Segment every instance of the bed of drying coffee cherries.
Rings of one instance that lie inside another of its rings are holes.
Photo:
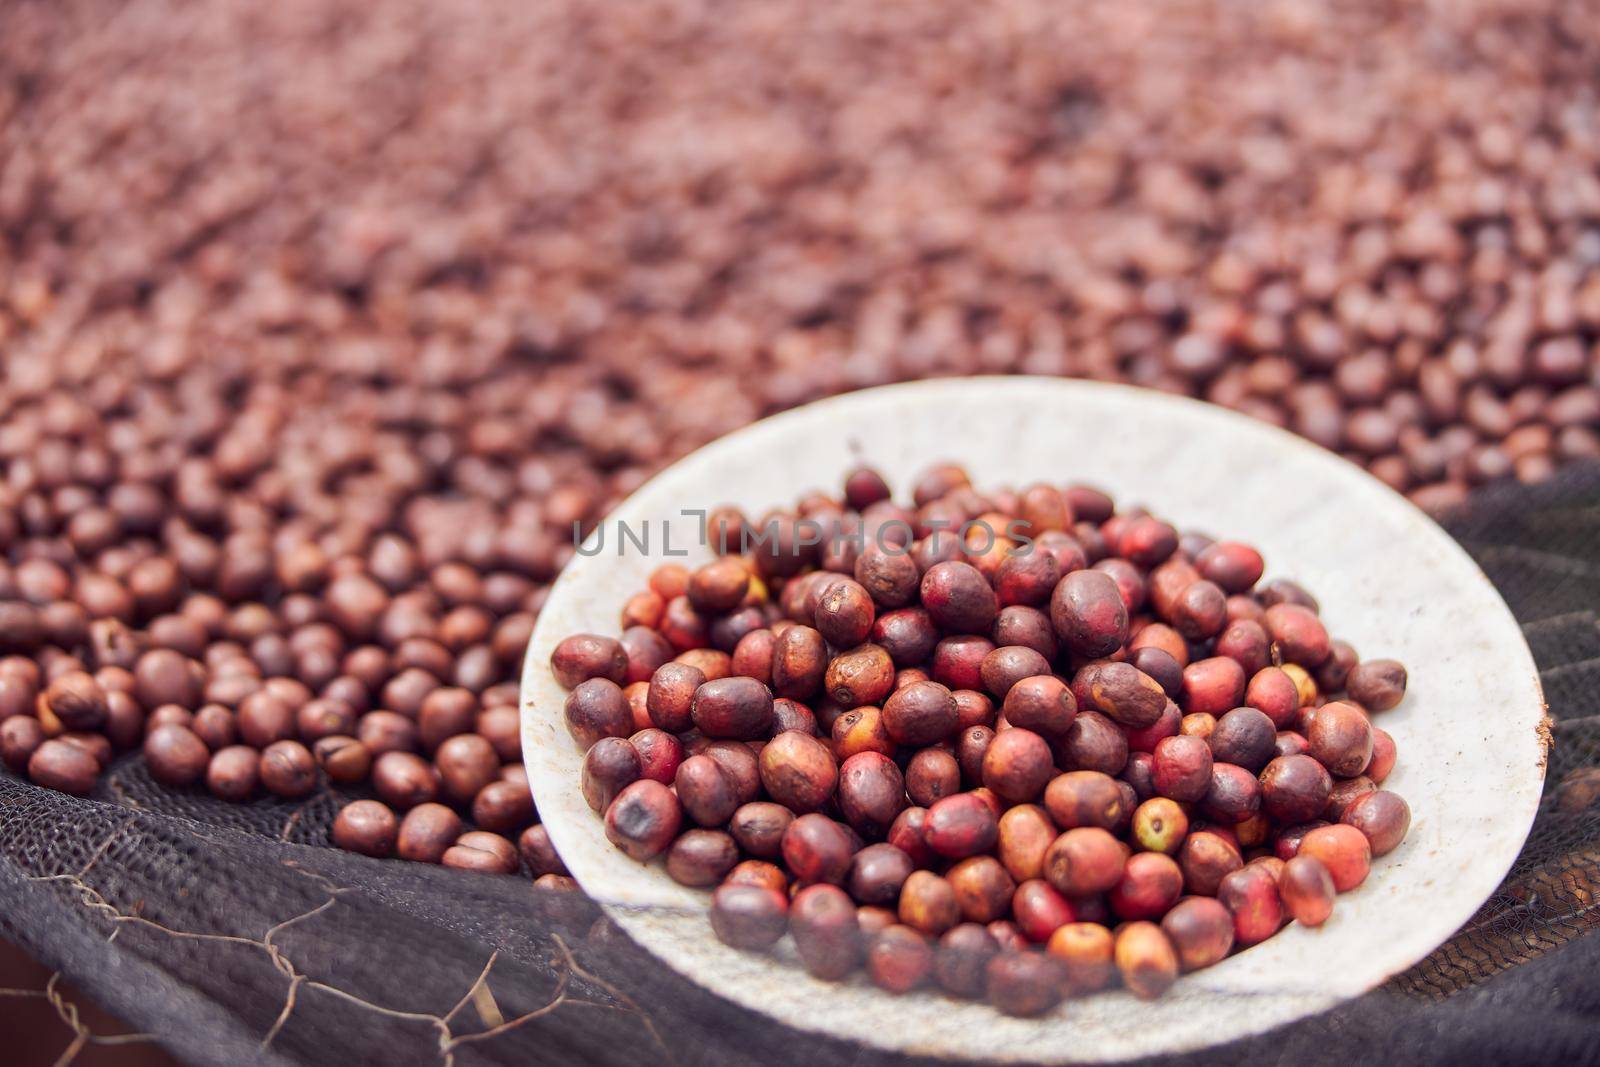
[[[1085,486],[979,491],[958,466],[942,465],[920,478],[906,507],[872,469],[851,472],[838,499],[817,493],[755,525],[726,507],[707,523],[720,558],[694,571],[668,563],[622,608],[621,639],[584,633],[563,639],[551,657],[571,735],[585,751],[580,787],[616,847],[687,885],[712,888],[711,923],[718,938],[741,949],[766,950],[787,934],[810,974],[838,980],[863,967],[877,986],[899,993],[930,984],[1019,1016],[1046,1013],[1063,998],[1120,983],[1138,997],[1157,997],[1178,977],[1271,936],[1290,921],[1316,926],[1408,832],[1407,802],[1381,787],[1396,761],[1395,742],[1372,719],[1403,699],[1407,671],[1395,660],[1360,660],[1351,645],[1330,637],[1311,595],[1289,580],[1262,582],[1263,557],[1251,547],[1187,532]]]

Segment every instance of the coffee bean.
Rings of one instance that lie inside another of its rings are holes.
[[[411,752],[390,751],[377,756],[372,765],[372,784],[379,797],[392,807],[406,809],[432,801],[439,795],[440,787],[438,774],[432,766]]]
[[[260,775],[261,784],[270,792],[285,799],[297,799],[308,795],[315,789],[317,782],[317,764],[309,749],[298,741],[284,740],[271,744],[261,752]]]
[[[435,754],[434,761],[444,797],[455,804],[469,804],[485,786],[496,779],[501,764],[490,742],[476,734],[462,734],[444,741]]]
[[[517,869],[519,858],[515,847],[505,837],[485,831],[470,831],[461,835],[457,840],[441,857],[441,862],[444,866],[489,873],[510,874]]]
[[[30,717],[13,717],[0,722],[0,759],[15,772],[20,773],[26,769],[33,755],[46,742],[46,734],[38,720]]]
[[[548,833],[543,826],[536,825],[528,828],[520,835],[518,845],[523,861],[536,877],[547,874],[567,875],[567,869],[551,845]]]
[[[396,840],[395,853],[399,858],[418,862],[439,863],[448,849],[454,844],[462,831],[462,819],[448,807],[435,803],[423,803],[409,810],[400,822]]]
[[[332,839],[338,847],[367,856],[381,858],[389,855],[394,849],[399,830],[399,821],[392,810],[375,800],[358,800],[341,809],[333,824]]]
[[[58,739],[42,741],[27,759],[27,771],[30,779],[38,785],[79,796],[87,795],[93,788],[101,769],[96,758],[83,748]]]
[[[211,759],[211,753],[202,740],[187,726],[173,724],[159,726],[148,735],[144,743],[143,755],[153,777],[164,785],[175,787],[184,787],[199,781],[205,774]]]
[[[79,670],[65,673],[52,680],[43,695],[44,704],[64,728],[71,730],[96,730],[104,724],[108,714],[107,695],[103,687],[91,675]]]
[[[502,779],[491,782],[484,786],[473,799],[471,806],[472,819],[479,828],[499,833],[513,833],[522,829],[537,816],[531,792],[525,781],[516,782]]]

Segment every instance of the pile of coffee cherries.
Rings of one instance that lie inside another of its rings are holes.
[[[711,927],[726,944],[765,950],[789,933],[801,963],[814,976],[841,980],[862,966],[876,985],[899,994],[927,984],[1026,1017],[1117,981],[1137,996],[1157,997],[1178,977],[1273,935],[1289,921],[1318,926],[1410,828],[1407,802],[1381,787],[1397,759],[1393,738],[1371,720],[1403,699],[1407,671],[1395,660],[1360,660],[1349,643],[1330,638],[1313,597],[1289,580],[1262,583],[1263,557],[1249,546],[1180,531],[1139,507],[1117,511],[1106,493],[1084,486],[978,491],[959,466],[939,465],[916,482],[908,508],[873,469],[850,472],[840,498],[815,493],[755,524],[730,507],[711,513],[707,530],[720,558],[694,571],[666,563],[622,609],[622,637],[576,634],[556,646],[550,667],[566,688],[565,724],[585,752],[580,789],[617,848],[691,886],[712,888]]]
[[[200,790],[232,803],[369,794],[342,807],[331,827],[332,843],[351,851],[508,875],[524,868],[547,888],[572,886],[538,819],[521,758],[517,686],[506,681],[531,634],[530,582],[503,575],[490,585],[464,565],[445,564],[423,573],[411,545],[395,535],[379,536],[368,562],[352,555],[333,565],[314,543],[291,543],[276,563],[284,585],[318,591],[231,604],[184,571],[184,549],[132,542],[121,581],[84,564],[77,573],[43,554],[0,566],[0,764],[39,785],[77,796],[90,795],[121,752],[138,751],[153,781],[169,790]],[[84,506],[70,528],[118,523],[118,517]],[[224,559],[239,566],[273,559],[243,554]],[[113,492],[113,505],[146,497]]]

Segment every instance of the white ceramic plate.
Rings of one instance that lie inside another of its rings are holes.
[[[1490,583],[1457,544],[1419,510],[1353,465],[1288,433],[1209,405],[1121,386],[1036,378],[936,380],[848,394],[764,420],[706,446],[658,475],[607,518],[605,551],[575,558],[554,586],[529,646],[522,683],[525,760],[542,818],[572,874],[630,935],[690,980],[783,1023],[897,1050],[976,1060],[1080,1061],[1115,1059],[1198,1048],[1269,1029],[1366,991],[1425,956],[1459,928],[1500,882],[1521,847],[1535,813],[1544,775],[1543,704],[1534,664],[1516,621]],[[1410,670],[1410,691],[1402,705],[1377,719],[1396,738],[1400,760],[1386,785],[1406,797],[1414,814],[1410,837],[1356,891],[1340,896],[1332,920],[1315,930],[1292,925],[1268,941],[1181,981],[1158,1002],[1140,1002],[1118,991],[1069,1002],[1042,1020],[1018,1020],[929,991],[893,999],[860,979],[844,985],[813,980],[795,965],[786,938],[777,958],[728,949],[711,937],[707,893],[678,886],[658,865],[640,866],[612,847],[577,787],[582,756],[562,724],[563,691],[547,669],[554,644],[573,632],[617,633],[620,607],[664,557],[660,523],[672,520],[672,547],[689,566],[710,558],[685,510],[735,503],[755,517],[814,488],[837,489],[846,470],[865,460],[886,474],[899,499],[932,461],[963,462],[978,486],[1087,482],[1105,487],[1122,503],[1143,503],[1181,527],[1253,543],[1268,559],[1268,576],[1294,576],[1319,597],[1329,629],[1367,657],[1398,657]],[[616,522],[652,528],[651,554],[617,554]]]

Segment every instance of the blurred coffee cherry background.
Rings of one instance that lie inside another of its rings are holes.
[[[0,12],[0,591],[34,604],[70,635],[105,618],[141,629],[198,592],[230,607],[311,598],[240,643],[267,668],[323,683],[335,650],[282,636],[321,617],[394,645],[463,606],[509,632],[451,642],[438,680],[483,693],[504,682],[573,534],[675,457],[764,415],[842,391],[934,376],[1020,373],[1113,380],[1199,397],[1289,429],[1346,456],[1435,513],[1495,479],[1536,480],[1600,453],[1600,10],[1587,0],[1281,0],[862,4],[696,0],[391,3],[16,0]]]

